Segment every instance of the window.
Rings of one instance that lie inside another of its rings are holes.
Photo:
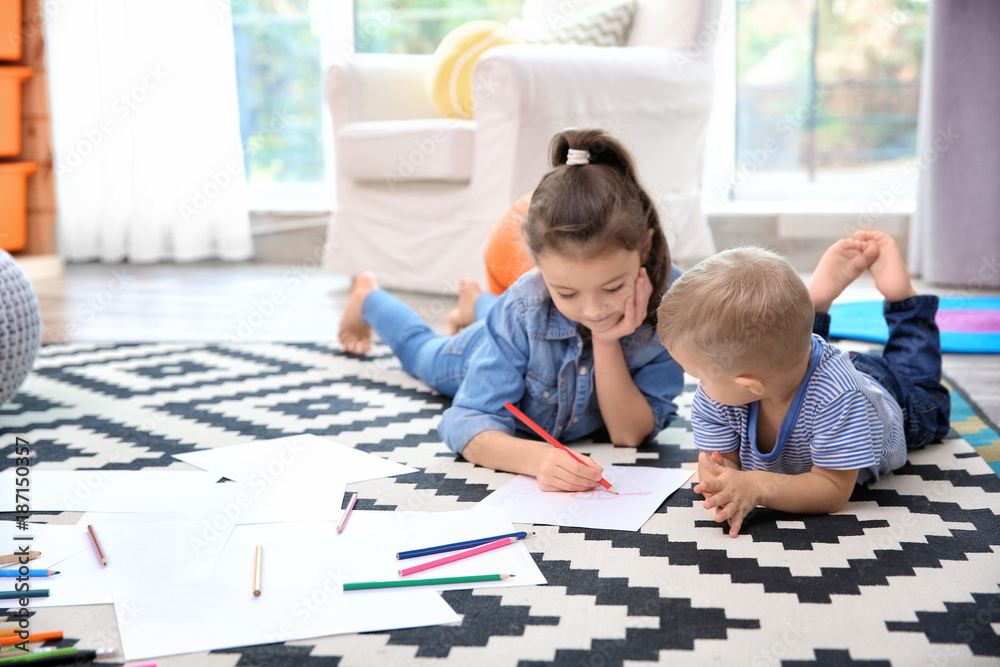
[[[433,53],[443,38],[452,30],[462,24],[472,20],[487,19],[505,23],[511,18],[521,14],[522,0],[468,0],[461,2],[457,0],[355,0],[355,50],[362,53],[401,53],[424,54]]]
[[[917,169],[908,168],[915,156],[920,73],[927,16],[927,2],[894,0],[736,0],[736,103],[735,178],[729,195],[734,199],[817,197],[866,197],[893,181],[904,180],[911,197]]]
[[[232,0],[232,10],[241,131],[248,179],[253,190],[255,185],[322,183],[325,179],[320,42],[312,27],[309,0]]]

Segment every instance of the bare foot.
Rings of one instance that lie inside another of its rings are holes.
[[[448,330],[450,335],[454,335],[475,321],[475,303],[481,291],[477,282],[471,279],[463,279],[459,285],[457,306],[451,311],[447,317]]]
[[[855,239],[877,246],[879,250],[877,258],[869,267],[877,288],[888,302],[899,301],[918,294],[912,283],[911,276],[895,241],[891,236],[879,230],[864,230],[854,233]]]
[[[810,281],[808,288],[816,312],[827,312],[835,299],[875,261],[879,252],[879,246],[856,238],[840,239],[828,249],[819,262]]]
[[[349,297],[339,326],[338,337],[343,349],[348,352],[356,354],[363,354],[368,352],[371,346],[371,328],[363,319],[361,313],[362,304],[369,293],[378,288],[375,276],[370,272],[364,272],[357,275],[354,279]]]

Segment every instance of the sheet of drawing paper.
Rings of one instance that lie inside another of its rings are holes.
[[[212,472],[164,470],[101,470],[57,471],[32,469],[30,476],[29,503],[32,511],[177,512],[194,509],[216,501],[229,492],[216,488],[224,485],[214,484],[220,476]],[[14,469],[0,471],[0,511],[15,511]]]
[[[290,473],[320,479],[326,476],[339,477],[350,483],[416,472],[416,469],[368,453],[313,434],[303,434],[276,439],[265,440],[208,449],[174,455],[178,459],[200,468],[215,472],[232,480],[251,485],[267,478]]]
[[[296,521],[338,521],[342,513],[346,484],[344,480],[334,476],[336,471],[319,474],[302,474],[289,470],[280,474],[263,479],[259,478],[248,484],[234,482],[221,485],[230,488],[231,494],[225,501],[218,504],[219,513],[231,518],[238,524],[243,524]]]
[[[620,493],[616,495],[599,486],[595,490],[584,492],[544,492],[539,489],[535,478],[521,475],[488,496],[478,504],[476,508],[501,508],[512,522],[637,531],[667,497],[690,479],[695,471],[633,466],[605,466],[604,478]]]
[[[40,551],[41,555],[27,564],[30,569],[55,569],[61,574],[42,578],[31,578],[31,588],[49,589],[50,595],[46,598],[32,598],[29,606],[38,608],[60,606],[108,603],[112,602],[110,584],[85,524],[71,525],[58,525],[27,523],[28,530],[12,529],[14,522],[1,522],[0,527],[0,543],[14,545],[26,544],[30,550]],[[0,589],[13,590],[13,579],[0,579]],[[17,601],[0,601],[0,609],[15,606]],[[19,537],[31,537],[30,542],[13,539]],[[20,565],[9,565],[3,569],[16,568]],[[99,536],[103,539],[104,533],[99,531]]]
[[[504,581],[436,586],[438,590],[505,587],[546,584],[546,580],[526,547],[532,538],[522,541],[467,558],[402,577],[398,576],[398,570],[459,553],[454,551],[415,558],[392,561],[388,579],[405,579],[465,576],[483,574],[511,574],[516,576]],[[471,510],[444,512],[429,512],[415,519],[410,537],[400,544],[397,552],[511,533],[524,529],[530,531],[530,527],[514,527],[503,511],[497,508],[477,508]]]
[[[384,630],[457,622],[459,618],[435,590],[423,589],[382,589],[347,597],[341,588],[341,575],[330,555],[336,551],[339,537],[342,551],[368,540],[374,533],[366,528],[362,512],[355,512],[344,534],[336,535],[336,524],[328,522],[237,525],[208,575],[199,581],[129,576],[114,581],[114,603],[126,660],[147,659],[160,656],[345,633]],[[252,595],[256,545],[262,545],[261,596]],[[381,522],[392,519],[390,512],[378,512]]]

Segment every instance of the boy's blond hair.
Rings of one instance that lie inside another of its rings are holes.
[[[702,261],[686,272],[667,290],[658,309],[658,334],[665,347],[682,346],[691,353],[711,361],[715,369],[728,373],[736,373],[785,370],[803,359],[810,349],[814,310],[807,288],[788,261],[776,253],[754,246],[745,246],[721,252]]]

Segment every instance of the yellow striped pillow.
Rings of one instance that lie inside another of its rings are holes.
[[[444,117],[472,119],[474,103],[472,85],[472,76],[474,65],[483,53],[494,46],[521,43],[522,39],[513,29],[494,21],[476,20],[459,26],[445,36],[435,52],[434,64],[428,72],[425,81],[427,92]]]

